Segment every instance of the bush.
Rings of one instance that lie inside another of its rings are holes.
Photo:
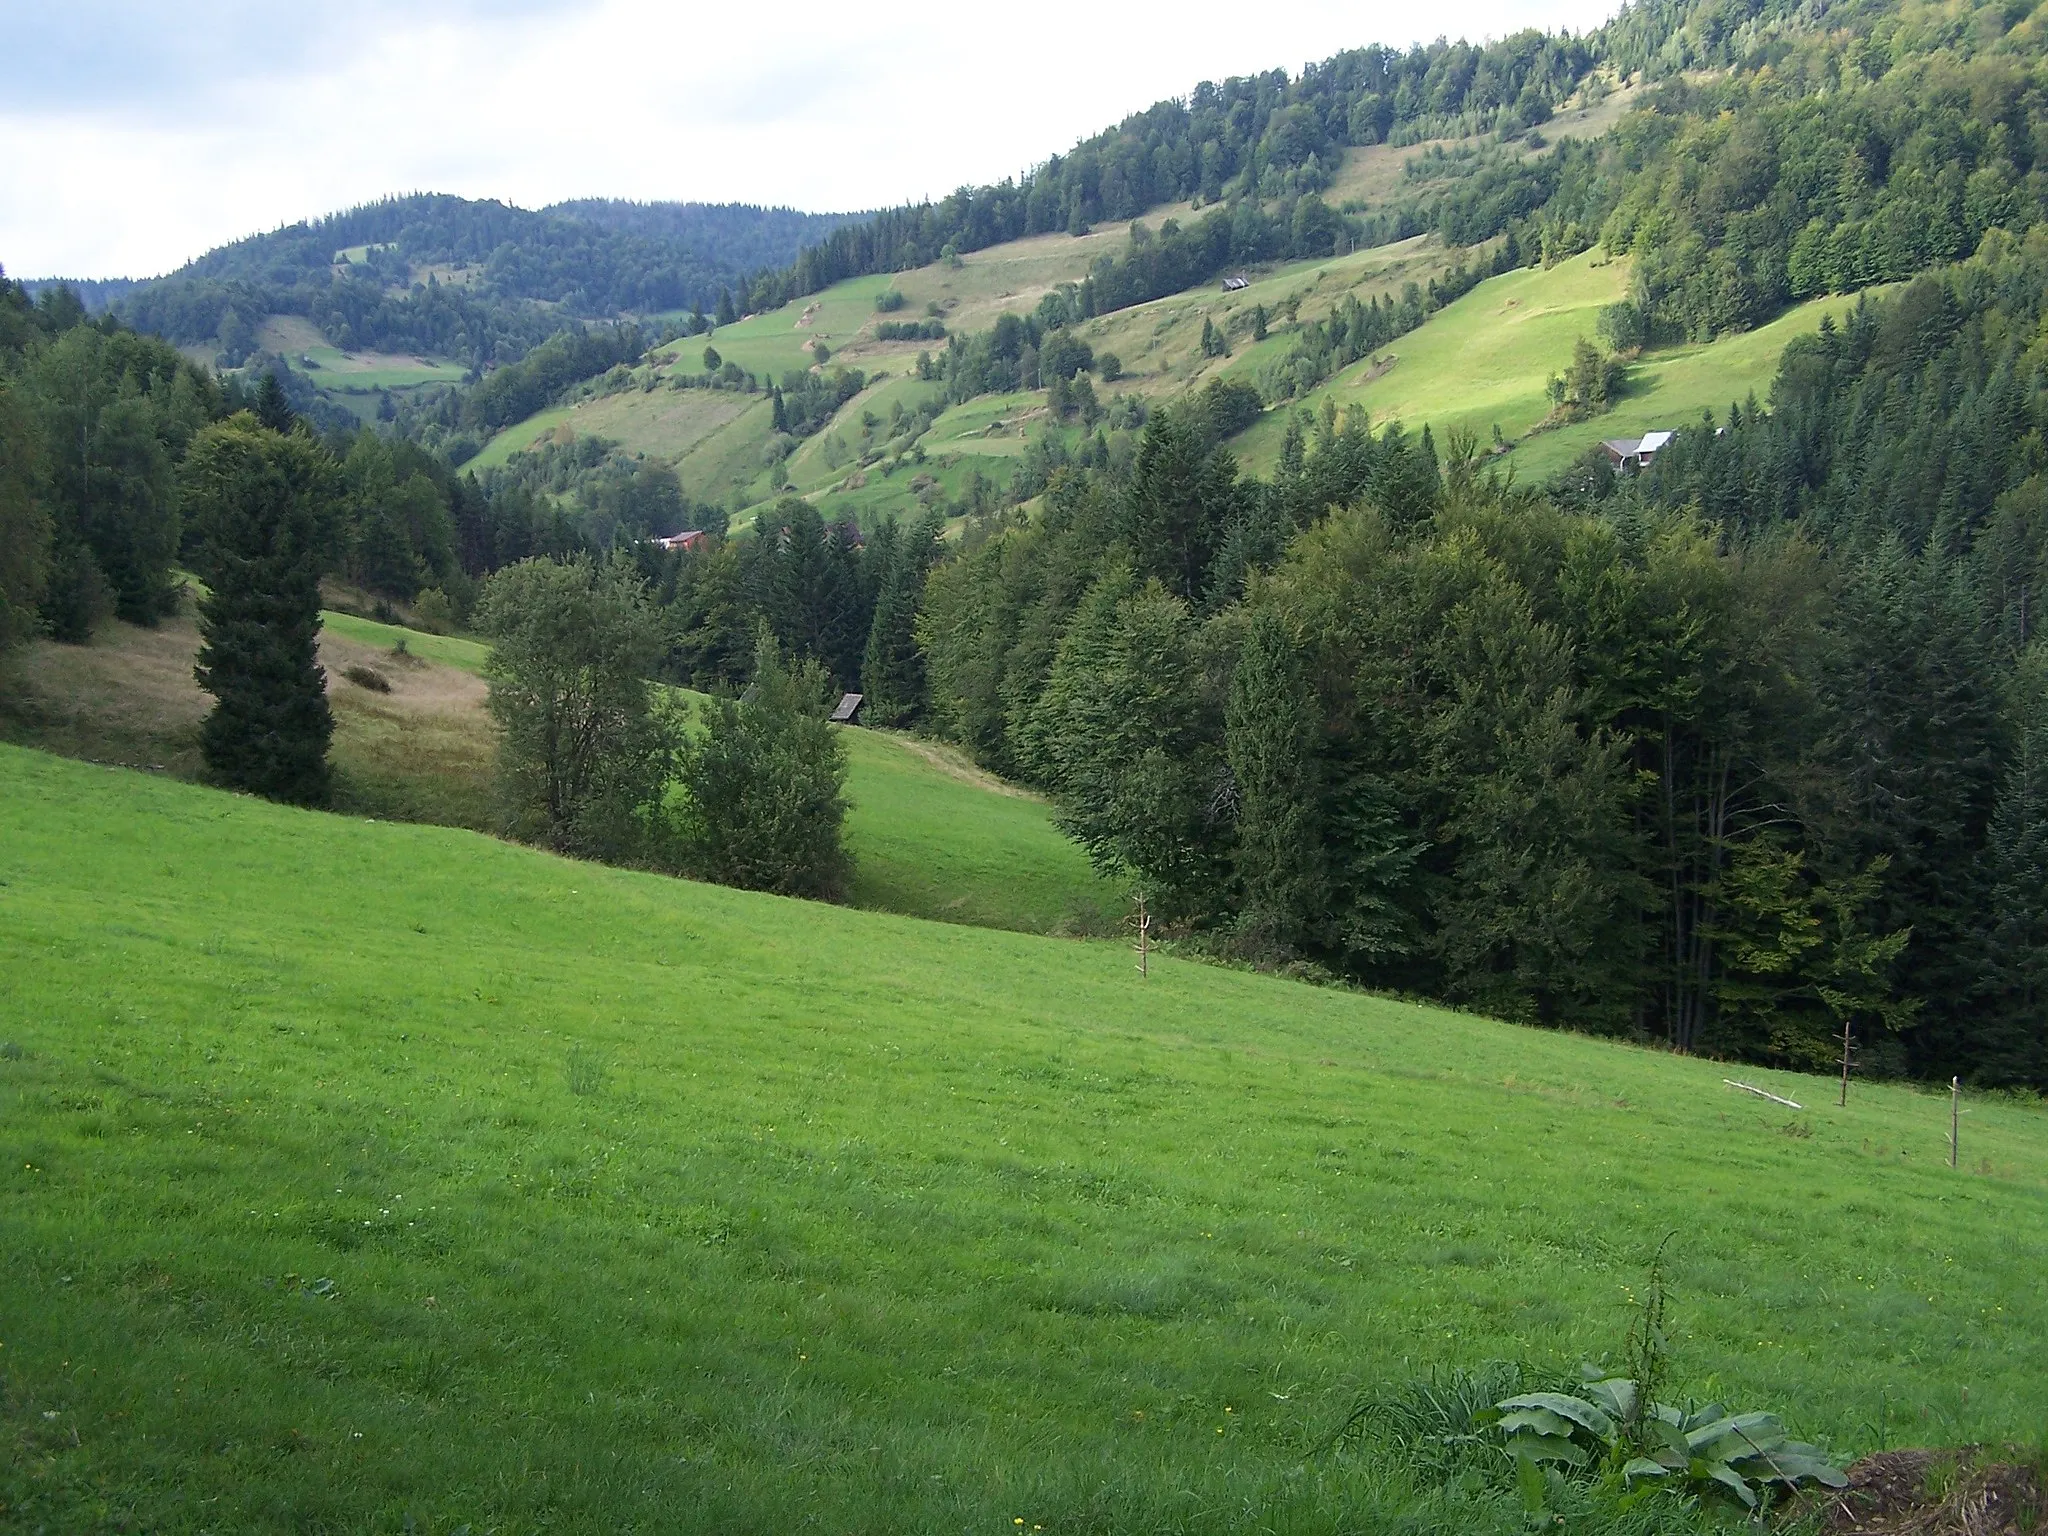
[[[90,551],[82,543],[59,540],[49,561],[47,582],[38,611],[52,639],[69,644],[86,644],[94,632],[113,616],[116,596]]]
[[[699,713],[700,730],[678,752],[678,777],[661,809],[673,861],[694,876],[732,886],[827,900],[842,896],[852,865],[843,843],[845,756],[837,735],[825,718],[829,696],[824,669],[813,659],[787,667],[772,639],[764,634],[758,644],[755,681],[744,700],[710,700]]]
[[[1262,397],[1254,386],[1242,382],[1219,379],[1211,382],[1201,394],[1201,402],[1208,416],[1212,432],[1218,440],[1227,439],[1244,430],[1258,420],[1264,409]]]
[[[904,294],[892,288],[878,294],[875,301],[875,309],[880,312],[891,313],[902,308],[905,303]]]
[[[391,692],[391,684],[385,676],[372,668],[361,664],[352,664],[344,668],[343,675],[350,682],[369,691],[387,694]]]
[[[1095,374],[1103,383],[1113,382],[1124,376],[1120,359],[1117,354],[1107,351],[1095,354]]]
[[[419,592],[413,603],[413,610],[415,627],[437,634],[447,633],[455,627],[454,607],[448,595],[437,587],[428,587]]]

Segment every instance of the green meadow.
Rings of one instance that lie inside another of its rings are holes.
[[[1807,1108],[1791,1111],[1723,1086],[1723,1066],[1157,956],[1142,978],[1125,943],[1045,939],[780,900],[573,863],[463,832],[293,811],[161,779],[0,747],[0,1525],[26,1531],[1277,1531],[1523,1531],[1514,1498],[1473,1482],[1433,1488],[1382,1451],[1316,1449],[1362,1388],[1500,1357],[1555,1371],[1619,1350],[1652,1248],[1670,1241],[1675,1393],[1773,1409],[1839,1451],[2032,1435],[2048,1424],[2048,1117],[2037,1104],[1970,1099],[1959,1170],[1946,1166],[1947,1097],[1858,1082],[1844,1110],[1826,1080],[1742,1074]],[[1632,1529],[1690,1527],[1672,1510]]]
[[[1651,349],[1630,366],[1627,392],[1614,408],[1589,420],[1537,431],[1551,409],[1545,386],[1550,376],[1563,372],[1580,337],[1599,345],[1598,313],[1627,292],[1628,264],[1594,250],[1547,268],[1528,268],[1489,279],[1384,349],[1392,365],[1379,369],[1366,359],[1341,372],[1300,402],[1313,413],[1328,399],[1342,409],[1361,406],[1377,424],[1398,420],[1413,432],[1429,424],[1439,438],[1460,429],[1487,443],[1496,424],[1515,447],[1505,461],[1525,479],[1545,480],[1567,467],[1602,439],[1691,424],[1706,410],[1724,415],[1730,403],[1767,395],[1786,343],[1817,329],[1824,314],[1841,318],[1855,297],[1818,299],[1795,307],[1765,326],[1708,343]],[[1273,411],[1239,440],[1247,467],[1266,473],[1278,459],[1287,412]]]
[[[462,364],[445,359],[371,352],[344,352],[332,345],[315,325],[300,316],[272,315],[264,321],[258,333],[259,344],[266,349],[287,354],[294,366],[303,369],[308,358],[312,364],[311,381],[329,393],[350,390],[407,389],[430,383],[456,383],[465,376]]]
[[[603,397],[552,407],[496,433],[470,464],[489,468],[551,436],[596,435],[673,466],[691,495],[752,508],[775,499],[764,451],[771,434],[770,414],[763,396],[671,388],[675,376],[701,372],[706,346],[768,383],[814,365],[813,343],[825,343],[836,361],[874,376],[875,384],[844,406],[829,426],[802,444],[788,471],[802,495],[838,488],[852,499],[841,509],[865,520],[915,509],[908,476],[847,488],[852,465],[828,466],[823,457],[824,439],[835,434],[850,444],[859,436],[861,413],[929,398],[934,389],[913,377],[917,353],[942,351],[944,341],[879,342],[873,334],[879,322],[924,319],[934,307],[951,331],[968,334],[987,329],[1003,311],[1026,313],[1058,282],[1078,282],[1100,255],[1121,252],[1129,236],[1120,226],[1075,239],[1064,234],[1033,237],[965,255],[957,267],[941,262],[902,273],[853,279],[776,309],[655,348],[633,371],[629,387]],[[1005,459],[1017,453],[1022,441],[968,435],[987,420],[985,412],[956,426],[942,421],[927,446],[961,460],[954,480],[976,466],[992,476],[1008,472],[1002,464],[975,466],[974,458]],[[903,307],[886,313],[875,307],[881,293],[892,288],[904,296]],[[956,468],[950,464],[932,469],[936,476]]]
[[[1083,851],[1053,828],[1047,806],[1037,797],[986,774],[954,748],[895,733],[859,729],[842,732],[848,755],[846,842],[857,860],[850,900],[856,907],[1029,933],[1106,933],[1121,926],[1128,900],[1126,891],[1095,875]]]
[[[390,649],[401,645],[414,657],[480,675],[490,649],[487,643],[466,637],[439,634],[376,621],[325,609],[321,615],[323,631],[365,644]]]
[[[980,770],[954,749],[895,732],[851,728],[841,733],[848,755],[846,842],[857,868],[848,899],[855,907],[1031,933],[1101,933],[1122,923],[1127,893],[1096,876],[1082,851],[1056,829],[1046,802]],[[327,610],[323,615],[322,651],[336,723],[333,754],[339,806],[359,815],[487,830],[498,824],[491,786],[496,740],[480,678],[490,647],[470,637],[434,634]],[[115,625],[91,647],[36,644],[0,673],[0,739],[95,760],[161,768],[183,777],[198,777],[197,729],[210,703],[191,677],[197,630],[185,619],[148,631]],[[346,676],[350,666],[367,666],[385,679],[389,692],[364,689]]]

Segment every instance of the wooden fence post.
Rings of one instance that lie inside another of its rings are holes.
[[[1954,1170],[1959,1164],[1959,1076],[1952,1076],[1951,1091],[1952,1122],[1951,1129],[1951,1166]]]

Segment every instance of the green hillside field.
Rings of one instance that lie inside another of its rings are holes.
[[[375,420],[383,392],[401,397],[426,385],[459,383],[465,376],[464,366],[449,359],[365,351],[344,352],[332,345],[318,328],[300,315],[271,315],[258,327],[257,340],[260,348],[286,356],[292,367],[313,383],[328,400],[351,411],[364,423]],[[206,361],[210,361],[203,348],[197,350]]]
[[[1590,419],[1531,434],[1551,411],[1545,383],[1568,366],[1577,339],[1598,343],[1598,312],[1627,292],[1628,265],[1595,249],[1549,268],[1529,268],[1491,278],[1385,349],[1393,364],[1381,371],[1369,359],[1352,365],[1300,402],[1313,413],[1328,399],[1341,409],[1363,407],[1377,424],[1398,420],[1414,432],[1429,424],[1441,440],[1449,430],[1470,431],[1486,444],[1496,423],[1515,446],[1506,460],[1524,480],[1547,481],[1602,439],[1688,425],[1708,409],[1720,414],[1752,393],[1765,399],[1787,342],[1817,329],[1824,314],[1841,318],[1855,297],[1819,299],[1794,307],[1766,326],[1706,343],[1651,349],[1630,367],[1628,393],[1612,410]],[[1239,440],[1246,466],[1265,474],[1278,461],[1287,412],[1273,411]]]
[[[1619,1349],[1651,1249],[1670,1242],[1675,1393],[1774,1408],[1838,1450],[2030,1436],[2048,1422],[2048,1119],[2038,1105],[1971,1099],[1959,1171],[1946,1166],[1947,1097],[1859,1083],[1844,1111],[1825,1080],[1742,1074],[1808,1107],[1794,1112],[1724,1087],[1722,1066],[1158,957],[1142,979],[1128,950],[852,912],[579,865],[462,832],[298,812],[147,776],[0,747],[0,1524],[26,1531],[1217,1531],[1524,1531],[1519,1503],[1490,1485],[1423,1486],[1402,1459],[1373,1448],[1315,1452],[1359,1390],[1498,1357],[1556,1372]],[[1670,1532],[1692,1521],[1654,1508],[1622,1526]]]
[[[760,397],[669,388],[674,375],[699,373],[707,345],[767,383],[813,365],[812,343],[823,342],[845,365],[887,375],[899,390],[910,378],[918,351],[942,351],[945,342],[877,342],[873,329],[881,322],[921,319],[935,306],[950,329],[969,334],[989,327],[1004,310],[1026,313],[1058,282],[1078,282],[1100,255],[1120,253],[1129,239],[1121,227],[1078,238],[1053,234],[1008,243],[963,256],[958,267],[936,263],[907,272],[851,279],[767,313],[751,315],[704,336],[681,339],[655,349],[635,371],[631,388],[577,406],[559,405],[500,431],[473,461],[480,468],[499,463],[554,431],[604,436],[676,467],[694,496],[722,501],[734,491],[768,493],[760,450],[769,437],[768,410]],[[879,294],[891,288],[905,296],[902,308],[886,313],[875,308]],[[875,405],[872,392],[844,408],[842,422]]]
[[[846,842],[857,868],[848,898],[856,907],[1035,933],[1097,933],[1121,923],[1127,894],[1095,874],[1081,849],[1056,829],[1046,802],[982,772],[955,750],[895,732],[854,729],[843,732],[848,754]],[[326,612],[321,647],[337,724],[333,750],[339,806],[360,815],[486,830],[497,824],[491,785],[497,735],[484,709],[486,643]],[[148,631],[115,625],[88,648],[39,643],[9,662],[0,683],[0,740],[51,748],[64,754],[199,777],[197,729],[210,703],[191,677],[197,632],[188,617]],[[385,679],[389,693],[363,689],[347,677],[350,666],[367,666]]]

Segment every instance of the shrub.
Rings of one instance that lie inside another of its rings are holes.
[[[352,683],[367,690],[379,693],[391,693],[391,683],[383,674],[370,667],[360,664],[351,664],[343,669],[343,676]]]
[[[875,302],[875,309],[880,312],[891,313],[902,308],[905,303],[904,295],[891,287],[877,295]]]
[[[415,626],[431,633],[442,634],[452,630],[455,622],[453,605],[447,594],[438,587],[424,588],[416,597],[413,606]]]
[[[1095,355],[1095,374],[1103,383],[1114,382],[1123,376],[1121,361],[1117,354],[1105,351]]]
[[[113,616],[116,596],[89,549],[80,542],[59,540],[49,561],[47,582],[39,608],[40,617],[54,640],[70,644],[86,644],[95,631]]]
[[[711,700],[699,713],[700,730],[678,752],[678,779],[663,803],[661,816],[674,860],[691,874],[725,885],[833,900],[842,894],[852,866],[843,844],[845,756],[835,731],[825,718],[829,695],[823,668],[812,659],[786,666],[773,639],[764,634],[758,643],[755,681],[744,700]]]

